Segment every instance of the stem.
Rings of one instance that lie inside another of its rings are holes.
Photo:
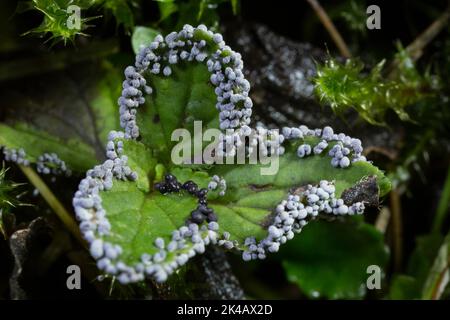
[[[374,224],[375,228],[383,234],[385,234],[388,226],[391,215],[391,213],[389,207],[386,206],[382,208]]]
[[[73,218],[56,197],[45,183],[35,171],[30,167],[19,165],[19,167],[28,179],[40,193],[45,200],[48,204],[53,210],[66,227],[79,242],[84,246],[86,246],[85,242],[82,238],[77,225]]]
[[[306,0],[311,6],[324,26],[325,27],[338,48],[342,56],[346,58],[350,58],[351,54],[346,44],[341,35],[330,18],[326,12],[317,0]]]
[[[413,61],[415,61],[421,57],[423,50],[438,34],[446,25],[450,17],[450,6],[440,16],[411,43],[407,46],[406,50],[410,56]]]
[[[447,267],[439,273],[438,278],[432,292],[431,296],[431,300],[439,300],[442,295],[443,292],[449,281],[448,277],[449,267],[447,262]]]
[[[371,147],[367,147],[364,151],[364,153],[366,156],[372,152],[379,153],[385,156],[391,160],[393,160],[392,161],[396,159],[398,155],[397,152],[389,150],[385,148],[376,146],[369,146]]]
[[[450,4],[442,15],[437,19],[426,29],[412,42],[405,49],[412,61],[416,61],[422,56],[424,48],[432,41],[447,24],[450,17]],[[394,76],[399,63],[399,59],[394,59],[391,63],[387,69],[389,73],[388,77],[391,78]]]
[[[449,166],[446,178],[439,202],[435,217],[433,222],[433,226],[432,231],[436,233],[437,233],[441,232],[442,228],[442,224],[444,223],[446,216],[448,212],[448,208],[450,203],[450,166]]]
[[[392,222],[393,240],[392,238],[393,244],[393,250],[394,270],[398,271],[401,269],[402,261],[402,228],[401,205],[400,196],[396,188],[390,192],[390,201],[392,213]]]
[[[444,240],[443,244],[442,244],[432,265],[425,282],[422,291],[422,299],[429,300],[436,300],[440,299],[446,287],[449,283],[450,249],[450,232]]]

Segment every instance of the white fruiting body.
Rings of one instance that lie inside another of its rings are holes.
[[[316,218],[321,213],[335,215],[345,215],[362,214],[364,211],[364,204],[360,202],[355,203],[350,206],[345,205],[343,200],[335,198],[335,188],[333,183],[322,179],[317,186],[308,185],[305,191],[295,194],[291,194],[276,207],[273,222],[268,228],[268,236],[258,242],[252,237],[247,238],[244,243],[246,249],[242,254],[242,258],[246,261],[265,258],[267,251],[272,253],[278,251],[280,245],[293,238],[295,233],[299,233],[309,220]]]
[[[124,284],[143,280],[147,276],[151,276],[160,282],[165,281],[169,275],[195,255],[205,251],[205,246],[211,243],[216,244],[219,240],[221,245],[230,249],[234,246],[234,242],[228,241],[230,235],[225,233],[223,237],[218,234],[219,226],[217,222],[211,222],[207,225],[199,226],[193,223],[188,226],[183,226],[173,232],[169,242],[165,242],[163,238],[156,238],[153,245],[157,251],[154,255],[144,254],[140,262],[132,266],[126,265],[120,258],[123,249],[118,245],[105,241],[104,237],[110,235],[111,225],[103,208],[100,192],[112,189],[114,179],[123,180],[137,180],[137,174],[130,169],[127,164],[128,159],[123,153],[125,134],[121,132],[111,131],[107,145],[108,160],[88,171],[85,178],[80,182],[78,190],[75,194],[73,201],[76,217],[80,222],[80,229],[83,237],[89,243],[90,253],[97,261],[97,267],[107,273],[116,276],[118,281]],[[221,187],[226,187],[225,181],[217,177],[218,183]],[[168,260],[168,253],[177,255],[174,260]]]
[[[48,174],[53,173],[51,174],[59,175],[63,173],[70,177],[71,171],[67,167],[64,161],[59,158],[56,153],[45,153],[38,157],[36,164],[37,170],[39,173]]]
[[[67,166],[65,162],[59,158],[57,154],[53,153],[44,153],[37,158],[36,165],[36,169],[39,173],[44,174],[50,174],[59,175],[63,174],[67,176],[70,176],[72,172]],[[21,165],[28,166],[30,165],[30,161],[27,157],[25,150],[23,148],[17,149],[10,149],[4,146],[2,149],[5,161],[10,161]]]
[[[363,148],[360,140],[353,138],[342,133],[338,134],[335,134],[332,128],[328,126],[322,129],[318,129],[312,130],[303,125],[297,128],[284,127],[282,130],[283,137],[287,140],[294,140],[299,139],[305,141],[305,138],[312,137],[318,138],[320,139],[318,143],[314,145],[305,142],[297,148],[297,154],[301,159],[312,154],[316,155],[321,154],[327,149],[329,149],[328,154],[331,158],[331,166],[339,168],[345,168],[350,166],[350,164],[359,161],[366,161],[366,157],[362,156]],[[330,147],[333,142],[335,144]]]
[[[28,166],[30,163],[26,156],[25,150],[21,148],[19,149],[11,149],[4,147],[3,148],[2,152],[3,150],[4,159],[7,161],[11,161],[21,165]]]
[[[211,190],[216,190],[216,189],[220,190],[219,193],[220,196],[224,196],[226,191],[227,186],[226,184],[226,180],[216,175],[214,175],[208,185],[208,189]]]
[[[155,37],[154,41],[147,47],[142,48],[136,58],[135,66],[126,67],[122,95],[118,101],[120,108],[120,119],[121,125],[125,132],[126,137],[136,139],[139,135],[139,129],[136,123],[136,109],[145,102],[144,93],[151,94],[153,90],[147,83],[144,75],[147,70],[156,75],[161,73],[167,77],[172,75],[172,65],[184,62],[190,62],[205,63],[211,75],[210,80],[215,89],[217,100],[216,106],[221,115],[220,122],[220,129],[237,128],[244,125],[248,125],[250,121],[252,103],[249,97],[250,84],[245,78],[242,70],[243,66],[241,55],[233,51],[224,43],[220,34],[216,34],[201,25],[195,28],[186,24],[180,32],[172,32],[164,38],[160,36]],[[238,112],[245,109],[245,112]]]

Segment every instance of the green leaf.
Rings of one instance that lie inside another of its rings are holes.
[[[147,96],[145,105],[140,108],[137,114],[137,123],[140,128],[141,141],[147,146],[153,150],[158,159],[168,161],[170,156],[171,149],[177,142],[171,141],[172,132],[176,129],[181,128],[185,128],[193,132],[194,121],[203,121],[203,130],[210,128],[217,128],[219,122],[217,109],[215,108],[216,98],[213,87],[210,83],[210,74],[207,69],[203,64],[196,64],[188,66],[172,66],[172,77],[157,76],[153,75],[148,81],[155,92],[150,96]]]
[[[392,299],[403,299],[403,297],[410,299],[420,299],[425,282],[434,260],[443,241],[443,237],[439,234],[428,234],[430,235],[421,236],[416,238],[416,246],[408,262],[406,274],[399,274],[395,275],[391,285],[389,296]]]
[[[6,117],[5,123],[0,125],[0,145],[12,149],[23,148],[27,154],[26,158],[33,164],[42,153],[56,153],[68,166],[73,171],[82,172],[87,170],[100,161],[104,159],[104,148],[110,130],[119,128],[116,102],[121,90],[121,74],[107,62],[100,65],[93,64],[84,68],[74,68],[64,72],[46,75],[33,79],[33,83],[17,89],[13,88],[4,93],[4,102]],[[48,87],[50,81],[53,85]]]
[[[1,233],[4,239],[8,239],[11,234],[13,233],[16,228],[16,219],[15,215],[11,212],[4,210],[0,207],[0,235]]]
[[[331,166],[329,157],[317,156],[301,159],[289,152],[281,157],[279,173],[273,176],[261,176],[259,173],[260,165],[225,165],[209,170],[209,173],[189,168],[172,167],[170,171],[182,182],[193,180],[202,188],[206,188],[213,174],[219,174],[227,180],[227,196],[219,197],[217,191],[208,193],[209,205],[217,213],[219,224],[219,235],[226,231],[230,233],[230,240],[238,242],[238,248],[242,249],[245,238],[254,237],[259,240],[267,236],[267,220],[272,214],[274,208],[280,201],[286,199],[289,189],[312,183],[318,183],[321,179],[336,180],[337,196],[343,191],[359,182],[363,177],[376,176],[381,187],[386,184],[386,179],[377,168],[368,163],[359,162],[346,169],[336,169]],[[111,233],[104,240],[122,246],[124,254],[121,259],[130,265],[136,265],[143,254],[155,254],[158,250],[154,245],[155,238],[162,237],[167,244],[171,239],[172,232],[184,225],[190,214],[197,207],[197,199],[182,191],[178,194],[162,195],[152,187],[155,177],[162,174],[156,174],[156,161],[151,155],[151,149],[140,142],[124,139],[124,152],[128,157],[128,164],[133,170],[138,172],[138,182],[114,180],[112,190],[100,192],[102,203],[111,224]],[[170,263],[180,252],[176,251],[169,255],[165,263]],[[186,252],[193,244],[189,242],[182,252]],[[365,231],[369,226],[356,226]],[[347,226],[346,232],[350,233]]]
[[[384,196],[390,189],[390,182],[379,169],[366,162],[356,162],[346,169],[335,168],[331,166],[329,157],[325,155],[308,157],[300,159],[292,150],[296,148],[287,148],[288,152],[279,158],[279,172],[274,175],[260,175],[260,169],[266,166],[260,164],[252,165],[216,165],[209,170],[210,175],[219,175],[227,181],[227,194],[210,202],[220,220],[220,228],[231,233],[231,239],[241,242],[251,234],[258,240],[263,239],[267,232],[263,226],[277,204],[286,198],[289,190],[310,184],[316,184],[321,180],[335,181],[336,191],[336,197],[340,197],[345,190],[353,186],[367,176],[376,176],[379,189],[378,196]]]
[[[102,194],[102,200],[113,230],[112,234],[105,239],[121,246],[125,254],[120,258],[125,262],[131,265],[137,263],[140,259],[141,255],[145,253],[153,254],[159,250],[152,244],[158,236],[170,241],[169,235],[176,229],[183,225],[189,215],[189,210],[195,209],[196,205],[196,199],[179,195],[173,195],[165,196],[155,193],[146,195],[135,186],[131,186],[125,182],[120,181],[116,181],[112,190]],[[129,201],[123,201],[125,196]]]
[[[136,26],[133,32],[131,40],[134,53],[138,54],[141,46],[148,46],[159,33],[157,30],[148,27],[140,26]]]
[[[427,300],[431,299],[435,300],[440,299],[445,289],[448,285],[450,276],[450,232],[444,240],[440,247],[429,272],[425,281],[422,291],[422,298]]]
[[[408,300],[417,299],[420,295],[420,286],[418,286],[417,280],[411,276],[401,274],[399,275],[395,275],[390,286],[389,298],[393,300]]]
[[[407,271],[407,275],[414,276],[422,285],[426,278],[433,261],[436,256],[441,245],[443,241],[443,236],[439,234],[428,234],[430,235],[421,236],[417,237],[415,250],[414,250],[408,263]]]
[[[17,123],[14,127],[0,124],[0,145],[5,146],[10,149],[22,149],[26,150],[26,159],[33,163],[37,162],[39,156],[45,153],[55,153],[73,170],[81,172],[95,165],[96,161],[95,154],[90,146],[78,140],[70,140],[66,141],[50,135],[43,131],[31,128],[24,123]]]
[[[436,232],[440,232],[442,227],[442,225],[446,219],[447,215],[449,211],[448,209],[450,204],[450,165],[447,172],[447,174],[440,199],[437,208],[435,216],[433,223],[433,231]]]
[[[261,225],[270,214],[275,206],[287,197],[289,190],[310,184],[317,184],[322,180],[335,181],[336,197],[340,197],[343,191],[353,186],[367,176],[376,176],[379,189],[379,196],[385,195],[390,189],[390,182],[379,169],[367,162],[357,162],[345,169],[335,168],[331,166],[329,157],[325,155],[308,157],[300,159],[292,150],[293,148],[288,148],[288,152],[279,158],[279,171],[274,175],[261,175],[260,169],[267,166],[262,164],[248,165],[216,165],[209,170],[210,175],[219,175],[227,181],[227,191],[225,196],[212,201],[211,203],[219,218],[227,221],[233,211],[239,218],[228,225],[220,224],[223,229],[230,232],[237,241],[249,236],[248,230],[254,231],[254,235],[258,240],[265,234],[262,230]],[[241,229],[241,225],[247,225],[249,230]]]
[[[178,7],[174,0],[158,0],[158,5],[160,12],[160,21],[164,21],[165,20],[174,13],[178,11]]]
[[[133,140],[124,140],[124,148],[126,151],[129,166],[133,168],[138,174],[138,179],[135,183],[138,189],[144,192],[149,192],[152,187],[153,178],[155,177],[156,173],[155,169],[157,164],[156,160],[153,158],[151,150],[148,149],[142,144]]]
[[[231,0],[231,3],[234,16],[235,15],[237,15],[239,10],[239,0]]]
[[[217,9],[221,1],[209,0],[195,0],[197,1],[182,2],[178,2],[177,19],[175,29],[180,29],[185,23],[193,25],[203,24],[207,26],[212,30],[217,30],[219,22],[219,15]]]
[[[383,240],[383,236],[372,226],[362,222],[348,221],[344,223],[328,223],[324,221],[312,222],[301,234],[281,248],[280,256],[283,260],[283,265],[289,280],[297,284],[302,291],[311,298],[350,299],[365,297],[366,289],[366,281],[368,277],[367,266],[376,265],[383,269],[387,263],[388,253]]]
[[[122,261],[130,265],[138,263],[143,253],[154,254],[159,250],[153,245],[156,238],[161,237],[169,243],[172,231],[184,225],[192,210],[197,207],[197,199],[184,193],[168,195],[162,195],[157,191],[153,191],[153,184],[156,173],[157,161],[151,156],[151,151],[141,143],[131,140],[124,140],[124,153],[128,158],[128,165],[139,174],[137,182],[115,180],[111,190],[101,192],[102,204],[107,213],[112,232],[103,239],[114,244],[119,244],[122,248],[124,253],[121,257]],[[206,173],[179,168],[172,172],[179,178],[185,180],[194,180],[202,187],[206,187],[210,179]],[[186,253],[194,245],[189,242],[186,247],[169,254],[168,261],[174,259],[176,254]]]
[[[174,251],[170,250],[166,258],[161,258],[155,253],[165,254],[155,244],[156,240],[162,247],[161,238],[168,244],[172,239],[172,233],[185,225],[191,211],[197,207],[197,199],[183,190],[176,194],[162,195],[152,187],[156,177],[160,178],[164,172],[173,173],[181,183],[191,179],[202,188],[206,187],[212,175],[216,174],[225,178],[228,188],[225,197],[219,197],[217,191],[208,193],[208,203],[214,210],[218,217],[220,228],[218,232],[201,228],[201,236],[208,244],[211,237],[227,238],[224,232],[230,233],[230,239],[237,249],[244,250],[244,239],[255,238],[260,241],[268,235],[267,229],[273,216],[275,206],[286,199],[291,190],[326,180],[335,180],[337,198],[346,190],[371,177],[375,187],[371,191],[377,198],[389,190],[390,184],[381,171],[368,162],[358,162],[345,169],[333,168],[326,151],[320,156],[312,156],[301,160],[296,154],[297,141],[286,147],[287,152],[280,159],[278,172],[273,176],[261,175],[261,165],[230,165],[178,167],[171,164],[170,154],[176,142],[170,140],[174,130],[184,128],[192,133],[195,121],[203,122],[203,130],[218,127],[219,117],[215,105],[217,100],[207,67],[199,63],[171,65],[172,76],[156,75],[142,71],[153,92],[139,108],[136,114],[136,122],[140,130],[139,138],[136,142],[124,141],[123,154],[128,157],[128,164],[138,175],[138,181],[114,180],[112,189],[101,181],[86,180],[80,186],[80,194],[75,201],[78,217],[88,217],[99,208],[91,205],[99,190],[102,205],[111,226],[107,236],[102,236],[103,232],[97,231],[98,239],[91,233],[91,252],[94,257],[103,257],[103,241],[122,247],[122,253],[116,262],[125,262],[131,269],[130,273],[119,273],[125,283],[129,274],[136,279],[143,275],[143,267],[151,262],[141,260],[145,254],[153,255],[153,264],[149,267],[162,268],[157,281],[165,281],[164,272],[170,273],[187,259],[177,255],[190,252],[191,247],[201,253],[204,242],[183,232],[183,239],[175,239],[172,245],[180,246]],[[207,41],[206,49],[213,53],[217,48],[209,33],[197,30],[193,37],[197,40],[201,39]],[[102,171],[95,170],[88,173],[90,179],[100,179]],[[118,165],[112,169],[104,169],[108,173],[117,172]],[[99,260],[100,265],[109,264],[110,260]],[[155,275],[155,269],[145,273]],[[221,56],[232,54],[226,50]],[[115,177],[121,177],[120,173],[114,173]],[[102,168],[110,167],[111,161]],[[210,228],[215,229],[215,225],[211,223]]]
[[[127,0],[108,0],[104,2],[104,4],[105,8],[111,10],[112,13],[115,17],[117,21],[117,24],[122,24],[125,28],[126,30],[130,30],[134,25],[134,18],[133,13],[128,4],[127,5]]]

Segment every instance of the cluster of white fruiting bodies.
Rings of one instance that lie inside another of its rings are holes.
[[[36,164],[36,168],[39,173],[46,174],[50,174],[59,175],[64,174],[67,176],[71,176],[71,171],[63,160],[59,158],[57,154],[53,153],[44,153],[37,158]],[[5,161],[10,161],[21,165],[28,166],[30,165],[30,161],[27,157],[25,150],[23,148],[17,149],[10,149],[3,146],[3,153]]]
[[[186,24],[180,32],[173,32],[164,37],[158,35],[150,45],[141,49],[136,58],[135,65],[126,68],[122,94],[118,101],[120,108],[120,122],[125,131],[125,137],[135,139],[139,137],[139,129],[137,125],[137,108],[145,102],[144,92],[151,95],[153,90],[147,83],[145,77],[148,73],[157,75],[168,76],[172,75],[172,66],[182,62],[191,62],[206,63],[217,98],[216,107],[219,111],[220,129],[239,129],[231,133],[227,133],[222,136],[219,143],[218,156],[234,156],[238,147],[245,142],[245,137],[250,137],[247,156],[258,150],[263,150],[263,155],[275,154],[281,155],[285,152],[281,144],[286,139],[300,139],[310,136],[320,137],[321,141],[315,146],[306,143],[298,147],[297,153],[300,158],[313,154],[320,154],[333,141],[337,142],[329,152],[334,167],[348,167],[351,162],[363,160],[361,141],[342,134],[334,134],[330,127],[312,130],[303,125],[298,128],[283,128],[281,135],[277,130],[269,130],[259,127],[255,129],[256,135],[248,126],[251,116],[253,103],[249,96],[250,84],[244,77],[242,59],[240,54],[233,51],[223,40],[222,36],[209,30],[202,24],[196,28]],[[4,148],[5,158],[24,164],[30,164],[23,155],[25,151],[21,149],[17,151]],[[59,171],[51,169],[42,161],[40,166],[42,173]],[[59,163],[62,169],[66,164],[55,157],[52,167]],[[114,151],[107,150],[107,158],[114,158]]]
[[[107,213],[103,207],[100,192],[110,190],[113,185],[113,179],[126,180],[137,180],[137,174],[131,170],[127,163],[127,157],[123,154],[123,140],[126,135],[122,132],[114,132],[110,132],[107,150],[109,159],[102,164],[95,167],[87,172],[86,178],[81,181],[73,200],[73,205],[75,209],[76,217],[80,222],[80,228],[83,238],[89,243],[90,253],[97,261],[98,268],[111,275],[116,276],[120,283],[125,284],[142,280],[147,276],[154,277],[156,281],[162,282],[166,280],[169,275],[195,255],[205,251],[205,246],[211,243],[216,244],[220,239],[218,231],[219,227],[217,222],[210,222],[200,226],[194,223],[182,227],[172,232],[171,239],[166,243],[164,239],[158,238],[154,241],[155,254],[143,254],[139,262],[133,265],[128,265],[120,259],[123,251],[122,246],[105,241],[105,237],[111,234],[111,225],[107,218]],[[219,179],[218,185],[223,184],[223,179]]]
[[[45,153],[38,157],[36,164],[38,173],[59,175],[64,174],[67,176],[71,176],[71,170],[67,167],[65,162],[58,157],[56,153]]]
[[[311,129],[304,125],[297,127],[283,127],[281,133],[276,129],[267,129],[260,126],[253,130],[249,127],[245,125],[238,130],[233,131],[229,130],[220,137],[218,147],[218,156],[235,156],[239,148],[244,147],[246,156],[251,157],[256,153],[262,156],[277,155],[279,156],[285,154],[285,148],[282,143],[286,141],[299,140],[304,142],[297,147],[297,157],[303,158],[312,155],[319,155],[328,150],[328,154],[331,158],[331,166],[338,168],[345,168],[350,166],[350,164],[359,161],[366,161],[366,158],[362,155],[363,149],[360,139],[353,138],[343,133],[334,133],[333,129],[328,126],[323,128]]]
[[[26,159],[26,154],[25,150],[21,148],[19,149],[11,149],[4,147],[3,148],[2,152],[3,150],[4,159],[7,161],[15,162],[15,163],[23,165],[28,166],[30,163],[28,159]]]
[[[281,244],[283,244],[287,241],[293,239],[295,233],[299,233],[309,220],[316,218],[320,214],[325,214],[337,216],[342,215],[349,215],[362,214],[364,211],[364,204],[360,201],[347,206],[342,199],[335,198],[335,187],[333,183],[325,180],[321,180],[318,186],[307,185],[307,189],[296,194],[289,194],[287,200],[283,200],[276,208],[272,223],[268,228],[268,236],[259,241],[252,237],[247,238],[244,243],[246,248],[241,257],[246,261],[265,258],[267,252],[277,252]]]
[[[226,184],[226,180],[222,178],[217,175],[214,175],[208,185],[208,189],[211,190],[219,190],[219,194],[220,196],[224,196],[226,191],[227,186]]]
[[[286,127],[282,129],[282,134],[286,140],[299,139],[304,139],[308,137],[316,137],[320,139],[315,146],[307,143],[298,146],[297,153],[298,157],[302,158],[312,154],[317,155],[322,154],[324,150],[328,148],[330,143],[335,143],[329,150],[328,154],[332,159],[330,164],[334,167],[347,168],[351,162],[366,161],[366,159],[362,154],[363,150],[361,140],[348,136],[342,133],[336,134],[331,127],[327,126],[322,129],[318,129],[312,130],[302,124],[299,128],[292,128]]]
[[[240,54],[233,51],[224,42],[222,36],[207,29],[203,24],[195,28],[186,24],[180,32],[173,32],[164,37],[158,35],[148,47],[142,48],[136,58],[135,66],[126,67],[122,94],[118,102],[120,106],[120,121],[127,138],[137,138],[139,134],[139,129],[136,118],[137,108],[145,102],[144,93],[152,94],[153,90],[147,83],[145,77],[148,73],[167,77],[171,75],[173,66],[184,61],[191,62],[205,63],[211,75],[210,80],[214,87],[217,98],[216,108],[220,111],[219,116],[221,129],[237,128],[250,123],[250,117],[252,113],[252,102],[249,96],[250,84],[245,78],[242,70],[243,64]]]
[[[170,240],[159,238],[154,240],[154,254],[142,254],[140,261],[131,266],[121,260],[122,246],[105,241],[105,237],[111,234],[111,226],[107,218],[107,214],[103,207],[100,192],[111,189],[113,179],[128,180],[133,180],[137,179],[136,173],[132,172],[127,165],[127,158],[119,152],[116,158],[110,159],[88,171],[86,178],[82,180],[73,200],[76,216],[80,223],[80,229],[84,238],[88,241],[91,255],[97,260],[97,265],[99,269],[117,278],[120,283],[125,284],[142,280],[147,276],[153,277],[156,281],[161,282],[165,281],[169,275],[195,255],[203,253],[207,245],[214,244],[230,249],[234,248],[245,249],[242,256],[245,261],[256,259],[265,259],[267,252],[277,252],[280,245],[293,238],[294,233],[298,233],[307,222],[322,213],[335,215],[360,214],[364,211],[364,205],[359,202],[348,206],[344,204],[343,200],[335,198],[335,189],[332,182],[323,181],[317,186],[310,185],[297,195],[291,194],[276,207],[272,223],[268,228],[268,236],[258,242],[253,238],[247,238],[242,247],[237,240],[232,240],[229,232],[219,232],[219,225],[216,221],[200,225],[191,223],[172,232]],[[110,137],[115,146],[108,146],[108,150],[116,152],[124,135],[122,132],[111,132]],[[215,175],[210,183],[216,183],[215,187],[225,186],[224,179]]]
[[[227,233],[220,237],[218,231],[219,227],[217,222],[210,222],[200,226],[194,223],[182,227],[172,232],[171,239],[166,244],[164,238],[156,238],[154,245],[157,250],[153,255],[143,254],[139,262],[133,265],[128,265],[120,259],[123,250],[121,246],[106,241],[105,237],[111,234],[111,226],[105,210],[102,206],[101,192],[110,190],[113,186],[113,179],[134,181],[138,178],[136,173],[127,165],[128,159],[123,153],[124,141],[126,134],[123,132],[113,131],[109,134],[106,149],[108,160],[88,171],[85,178],[80,182],[78,190],[75,194],[73,201],[76,217],[80,222],[80,228],[83,238],[89,243],[90,253],[97,261],[97,265],[99,269],[117,278],[120,283],[125,284],[142,280],[147,276],[151,276],[157,281],[162,282],[166,280],[168,276],[198,253],[204,253],[206,245],[219,242],[228,248],[233,248],[227,240]],[[216,183],[216,188],[220,188],[222,193],[226,188],[225,180],[215,175],[211,181]]]
[[[121,259],[122,247],[108,242],[105,238],[111,234],[111,227],[102,204],[100,192],[111,189],[114,179],[136,181],[137,175],[127,164],[127,157],[123,154],[124,140],[139,138],[139,130],[136,120],[137,108],[145,102],[144,93],[151,94],[153,90],[146,82],[145,77],[148,73],[167,77],[172,74],[172,66],[183,61],[205,62],[211,75],[210,79],[215,89],[221,129],[238,129],[231,133],[223,134],[220,143],[227,156],[233,156],[246,136],[250,142],[246,150],[248,156],[258,149],[265,149],[265,155],[273,154],[280,155],[284,153],[283,142],[295,139],[307,139],[298,147],[297,154],[301,158],[313,153],[320,154],[327,148],[334,167],[347,167],[352,162],[363,160],[361,142],[343,134],[335,134],[331,128],[311,130],[304,126],[296,128],[283,128],[282,133],[259,127],[253,130],[248,126],[251,114],[252,101],[248,96],[250,85],[243,77],[241,56],[226,46],[220,34],[215,34],[201,25],[196,28],[185,24],[182,31],[171,33],[165,37],[157,36],[150,46],[143,48],[137,56],[135,66],[126,67],[122,95],[119,100],[121,125],[125,132],[111,132],[106,148],[107,161],[87,172],[86,178],[82,180],[73,200],[73,204],[83,237],[89,242],[91,255],[96,259],[98,268],[114,276],[123,284],[139,281],[149,276],[160,282],[165,281],[169,275],[198,253],[203,253],[207,244],[216,244],[227,249],[237,248],[243,251],[243,260],[264,259],[267,252],[276,252],[281,244],[292,238],[310,220],[322,213],[335,215],[360,214],[365,210],[362,202],[347,206],[342,199],[336,199],[333,182],[323,181],[317,186],[309,186],[297,194],[291,194],[277,206],[266,238],[258,241],[254,238],[247,238],[243,244],[232,238],[229,232],[219,232],[219,224],[214,221],[201,224],[189,223],[172,232],[170,239],[156,238],[151,254],[144,253],[135,265],[128,265]],[[211,190],[219,189],[222,196],[226,190],[226,180],[215,175],[207,186]],[[305,142],[309,137],[321,138],[315,146]]]
[[[285,139],[283,135],[279,133],[279,130],[275,129],[268,129],[258,125],[254,130],[245,124],[239,128],[240,129],[234,130],[229,129],[220,135],[217,150],[217,155],[220,157],[233,157],[237,155],[240,150],[244,151],[244,155],[249,158],[259,155],[260,156],[280,155],[284,154],[284,147],[281,145]]]

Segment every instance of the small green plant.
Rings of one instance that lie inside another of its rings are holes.
[[[0,231],[5,238],[8,238],[8,231],[6,227],[11,219],[12,215],[11,211],[15,208],[21,206],[25,205],[20,199],[24,193],[21,189],[22,184],[17,183],[10,181],[6,179],[6,174],[8,169],[3,166],[0,170]]]
[[[89,16],[89,12],[102,8],[112,13],[119,25],[123,25],[126,30],[130,30],[134,25],[134,18],[130,8],[131,0],[33,0],[29,1],[22,1],[19,5],[18,12],[23,12],[31,10],[37,10],[43,14],[43,20],[39,26],[27,32],[42,35],[51,34],[47,41],[52,41],[55,43],[62,40],[65,44],[69,41],[73,42],[77,35],[87,36],[86,30],[93,26],[88,23],[101,17],[101,15]]]
[[[56,43],[61,40],[65,44],[68,42],[73,42],[77,36],[88,36],[87,29],[93,27],[92,21],[98,20],[103,16],[96,13],[103,11],[112,14],[116,20],[117,24],[124,27],[126,33],[130,33],[135,26],[135,18],[131,8],[137,4],[132,0],[24,0],[19,3],[17,11],[21,13],[26,11],[35,10],[43,14],[43,18],[41,24],[24,34],[36,34],[43,36],[50,34],[47,40]],[[199,23],[200,21],[212,25],[217,25],[218,15],[216,11],[219,5],[229,2],[234,13],[238,10],[239,4],[238,0],[196,0],[186,1],[164,0],[155,0],[158,5],[160,19],[156,23],[177,26],[187,23]]]
[[[364,64],[358,59],[349,59],[342,63],[330,57],[324,64],[317,67],[317,75],[314,80],[316,93],[322,102],[330,106],[336,113],[341,114],[349,108],[354,108],[364,120],[372,124],[379,125],[385,124],[384,117],[388,110],[393,110],[403,122],[412,120],[407,111],[407,107],[432,95],[432,89],[435,84],[429,75],[421,76],[415,67],[411,59],[400,46],[396,58],[396,68],[387,76],[383,75],[385,60],[380,61],[374,68],[366,72]]]

